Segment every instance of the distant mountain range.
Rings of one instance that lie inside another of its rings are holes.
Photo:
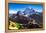
[[[28,16],[34,14],[39,14],[39,16],[41,12],[35,12],[37,11],[32,8],[30,9],[31,8],[27,8],[22,12],[23,11],[18,11],[16,14],[18,13],[19,15],[23,15],[27,17]],[[12,14],[9,14],[10,17]]]

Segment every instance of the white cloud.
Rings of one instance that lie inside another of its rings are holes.
[[[42,12],[42,9],[34,9],[36,13],[37,12]]]
[[[16,14],[18,12],[15,10],[9,10],[9,14]]]

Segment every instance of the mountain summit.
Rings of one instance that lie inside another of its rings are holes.
[[[27,15],[32,14],[36,13],[35,12],[35,10],[33,8],[29,9],[31,8],[26,8],[24,11],[25,16],[27,13]]]

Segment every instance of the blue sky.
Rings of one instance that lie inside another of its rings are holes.
[[[43,8],[42,4],[23,4],[13,3],[9,3],[8,5],[9,11],[10,13],[14,13],[18,11],[23,11],[27,8],[31,8],[30,9],[32,8],[37,11],[40,12],[42,12],[42,8]]]

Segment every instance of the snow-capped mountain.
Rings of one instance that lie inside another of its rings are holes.
[[[30,9],[31,8],[27,8],[23,11],[17,11],[16,15],[17,14],[22,15],[28,17],[29,15],[36,14],[40,15],[40,12],[38,12],[32,8]]]
[[[34,14],[35,12],[35,10],[33,8],[29,9],[31,8],[26,8],[24,11],[25,16],[27,13],[27,15],[30,14]]]

